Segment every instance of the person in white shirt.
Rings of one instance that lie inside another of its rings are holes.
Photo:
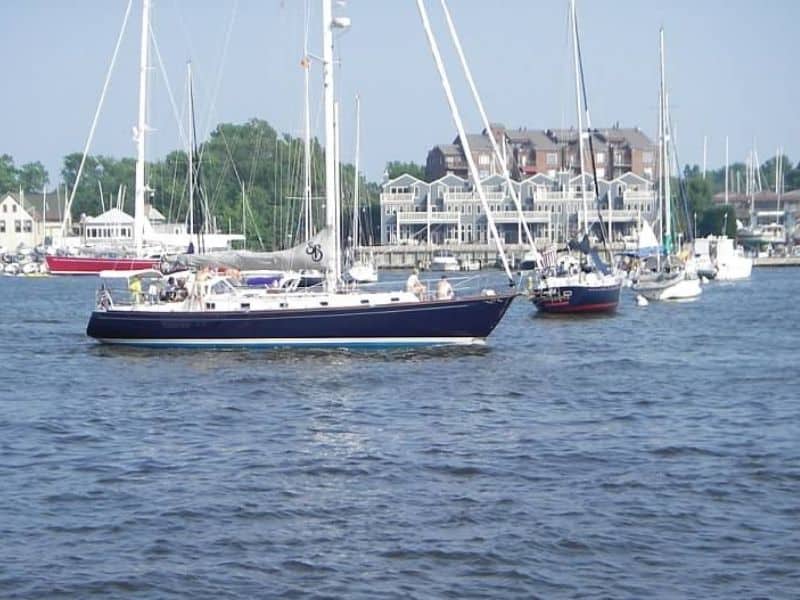
[[[419,280],[418,273],[419,273],[418,269],[414,268],[412,272],[408,278],[406,284],[406,291],[409,292],[414,293],[417,297],[422,298],[425,288],[421,281]]]
[[[451,285],[444,274],[439,281],[437,287],[436,294],[436,298],[439,300],[453,299],[454,295],[454,291]]]

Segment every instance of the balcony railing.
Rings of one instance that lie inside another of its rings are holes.
[[[641,191],[627,190],[623,192],[623,201],[627,204],[640,204],[644,202],[652,202],[654,199],[654,193],[651,191]]]
[[[478,193],[470,191],[471,192],[446,192],[443,196],[445,202],[451,201],[454,202],[479,202],[480,199]],[[508,196],[503,192],[485,192],[484,194],[487,202],[503,202]]]
[[[607,222],[612,219],[614,222],[631,221],[629,222],[637,221],[640,215],[647,216],[647,212],[641,212],[637,210],[616,210],[610,211],[605,208],[602,212],[603,219]]]
[[[415,193],[401,193],[383,192],[380,196],[381,203],[413,203],[415,199]]]
[[[401,211],[396,214],[398,224],[425,224],[429,222],[434,223],[460,223],[461,212],[451,211],[431,211],[429,214],[427,211],[421,212]]]
[[[526,222],[547,223],[550,221],[551,215],[550,211],[522,211]],[[519,215],[518,211],[500,211],[496,212],[493,212],[492,215],[497,223],[516,223],[519,219]]]

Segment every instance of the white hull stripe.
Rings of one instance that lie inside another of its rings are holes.
[[[217,348],[240,347],[385,347],[433,346],[442,345],[485,345],[485,338],[467,337],[388,337],[384,338],[247,338],[201,339],[137,339],[115,338],[97,338],[100,342],[108,344],[157,347],[212,347]]]

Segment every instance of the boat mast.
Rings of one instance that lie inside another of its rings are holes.
[[[417,0],[417,6],[433,57],[438,70],[452,116],[461,141],[468,167],[480,200],[482,208],[486,216],[489,231],[495,242],[501,262],[512,287],[514,282],[510,267],[482,186],[459,111],[458,111],[436,40],[433,35],[423,0]]]
[[[306,18],[304,38],[304,57],[302,63],[304,70],[304,84],[305,88],[304,105],[304,215],[305,241],[308,242],[312,236],[311,201],[311,159],[310,126],[310,101],[309,97],[310,91],[310,58],[308,46],[309,30],[309,4],[307,0],[305,5],[306,13]]]
[[[664,99],[664,143],[665,147],[664,152],[665,167],[664,174],[665,204],[665,237],[667,246],[665,248],[668,253],[672,252],[671,191],[671,169],[669,153],[670,151],[669,146],[671,138],[671,129],[669,119],[669,95],[665,92]]]
[[[662,227],[663,233],[662,244],[666,253],[671,253],[671,216],[668,148],[669,138],[667,109],[667,99],[665,79],[665,67],[664,34],[663,27],[660,31],[660,126],[662,151],[661,152],[661,163],[663,207],[663,220]]]
[[[725,141],[725,181],[724,198],[726,206],[729,202],[729,143],[728,136],[726,136]]]
[[[578,36],[575,0],[571,0],[570,6],[571,10],[573,52],[576,92],[576,103],[579,150],[579,172],[581,184],[582,196],[583,228],[585,234],[588,235],[588,204],[587,193],[584,177],[584,146],[580,77],[580,69],[578,51]]]
[[[776,223],[779,218],[781,199],[781,190],[783,182],[783,165],[782,148],[778,147],[776,150],[776,162],[775,160],[776,178],[775,184],[776,192]]]
[[[194,143],[194,121],[192,113],[194,103],[190,100],[189,122],[188,126],[189,132],[188,163],[189,171],[188,192],[189,234],[190,242],[194,245],[194,236],[195,232],[194,219]],[[187,83],[189,96],[192,97],[192,75],[191,62],[187,62]]]
[[[750,196],[750,223],[751,229],[754,229],[757,223],[755,212],[754,198],[755,194],[755,155],[754,151],[751,151],[749,156],[746,187],[748,189]]]
[[[324,113],[325,129],[325,206],[326,226],[333,237],[334,243],[332,244],[333,254],[328,261],[328,283],[336,286],[340,278],[340,265],[336,241],[339,235],[337,228],[337,212],[339,208],[339,202],[336,196],[335,179],[335,144],[334,111],[333,44],[333,21],[331,0],[322,0],[323,58]]]
[[[336,256],[339,257],[339,266],[341,267],[342,252],[341,243],[342,221],[342,188],[341,177],[342,173],[341,152],[340,144],[341,140],[340,125],[340,105],[337,100],[334,104],[334,139],[335,173],[334,180],[335,198],[337,199],[338,207],[336,213],[336,228],[337,235],[334,239],[334,244]]]
[[[586,127],[588,143],[588,153],[591,161],[593,189],[601,238],[610,263],[613,263],[613,257],[611,249],[609,246],[609,237],[606,233],[606,230],[600,206],[600,196],[597,173],[596,159],[593,144],[593,138],[591,134],[592,129],[585,78],[582,63],[582,55],[577,23],[577,12],[575,9],[574,18],[574,24],[575,44],[577,51],[577,63],[579,75],[580,93],[582,98],[586,121]],[[609,219],[611,219],[612,203],[610,189],[607,192],[609,208]],[[586,193],[584,189],[584,200]],[[609,221],[609,228],[612,226]],[[582,164],[581,160],[581,167],[583,172]],[[582,180],[586,178],[582,176]]]
[[[360,98],[358,94],[355,96],[356,110],[356,129],[355,152],[354,168],[355,170],[353,198],[353,245],[352,249],[353,253],[353,260],[355,260],[355,254],[359,244],[359,168],[360,146]]]
[[[141,37],[139,85],[138,114],[138,122],[136,130],[137,158],[135,173],[134,233],[134,243],[137,255],[141,256],[143,250],[145,199],[147,189],[145,183],[145,140],[147,129],[147,90],[149,63],[149,46],[150,12],[151,4],[150,0],[143,0],[143,5]]]

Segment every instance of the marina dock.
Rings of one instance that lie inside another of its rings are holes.
[[[795,267],[800,266],[800,256],[774,256],[770,257],[758,257],[753,259],[753,267]]]

